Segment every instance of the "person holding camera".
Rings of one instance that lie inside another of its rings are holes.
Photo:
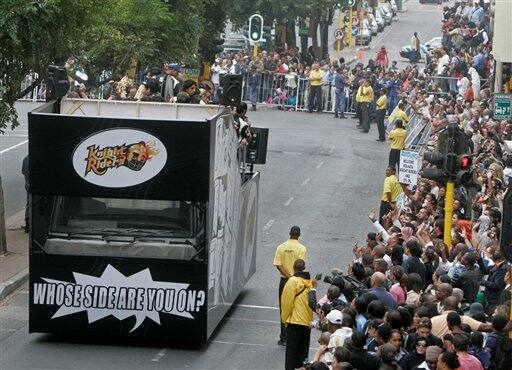
[[[280,274],[279,293],[280,314],[282,314],[281,303],[282,293],[285,285],[289,278],[293,276],[294,272],[294,264],[298,259],[307,260],[307,248],[298,241],[301,233],[299,226],[292,226],[289,234],[290,236],[288,240],[277,247],[274,259],[273,264],[278,270]],[[278,345],[285,346],[286,344],[286,328],[283,322],[281,322],[281,330]]]
[[[285,370],[292,370],[301,367],[304,361],[308,356],[311,330],[309,326],[313,318],[313,310],[309,307],[308,296],[313,284],[310,278],[309,272],[305,272],[305,261],[302,259],[297,259],[293,265],[294,275],[288,279],[283,289],[281,300],[281,322],[286,325],[286,335]]]

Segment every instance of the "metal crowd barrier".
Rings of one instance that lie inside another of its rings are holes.
[[[300,77],[294,73],[282,74],[278,73],[274,74],[266,73],[261,73],[260,76],[258,86],[253,87],[251,83],[251,76],[248,74],[244,74],[242,99],[248,103],[255,100],[259,104],[265,104],[269,106],[284,110],[303,111],[308,110],[309,83],[306,77]],[[334,112],[335,87],[331,84],[322,86],[322,107],[324,112]],[[355,113],[354,95],[350,91],[345,93],[345,114],[351,114]]]

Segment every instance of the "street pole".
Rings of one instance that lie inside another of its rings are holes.
[[[258,44],[256,43],[254,43],[253,52],[253,58],[256,58],[258,54]]]
[[[451,244],[452,240],[451,236],[452,222],[453,209],[454,199],[454,181],[448,181],[447,183],[445,200],[444,233],[444,243],[446,244],[447,252],[450,253]]]
[[[338,12],[338,27],[339,29],[343,29],[343,22],[341,9],[339,9]],[[340,56],[342,40],[344,39],[338,39],[340,40],[336,40],[337,46],[337,55],[338,59]]]
[[[497,61],[496,60],[495,68],[494,93],[501,93],[502,86],[503,62]]]
[[[349,12],[349,27],[348,31],[349,35],[349,47],[352,47],[352,20],[353,12],[352,7],[350,7]]]

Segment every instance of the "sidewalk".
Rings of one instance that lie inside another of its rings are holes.
[[[7,237],[7,253],[0,256],[0,301],[26,282],[28,280],[29,244],[28,234],[21,228],[24,224],[24,210],[6,220]]]

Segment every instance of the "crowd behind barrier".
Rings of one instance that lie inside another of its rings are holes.
[[[380,195],[380,208],[368,211],[369,230],[362,243],[353,247],[354,257],[348,268],[334,268],[322,283],[307,273],[307,249],[299,241],[300,233],[292,227],[289,240],[277,248],[274,263],[281,273],[280,286],[281,319],[287,330],[281,332],[279,344],[286,344],[285,369],[391,369],[510,370],[512,362],[512,342],[508,336],[512,328],[511,309],[512,270],[499,246],[504,197],[512,176],[512,120],[499,118],[493,111],[493,99],[494,61],[492,55],[492,37],[485,36],[475,45],[474,35],[461,43],[456,30],[473,28],[476,35],[489,28],[491,14],[488,1],[461,1],[444,9],[443,48],[435,51],[426,67],[410,66],[398,72],[397,96],[388,94],[397,81],[395,75],[381,76],[378,70],[359,65],[348,73],[352,82],[360,78],[366,82],[351,91],[356,97],[355,112],[358,119],[368,119],[379,105],[375,95],[384,90],[388,100],[387,137],[391,144],[389,161]],[[396,159],[404,149],[421,153],[436,146],[440,132],[455,123],[469,139],[469,151],[473,160],[469,182],[456,185],[451,230],[445,230],[445,210],[448,200],[446,183],[420,177],[417,183],[408,185],[399,183],[396,172]],[[318,347],[308,363],[302,363],[307,356],[311,330],[318,330]],[[295,264],[282,260],[283,249],[295,254]],[[451,233],[451,245],[444,244],[445,233]],[[510,70],[504,73],[504,81],[510,80]],[[396,113],[401,105],[403,112]]]

